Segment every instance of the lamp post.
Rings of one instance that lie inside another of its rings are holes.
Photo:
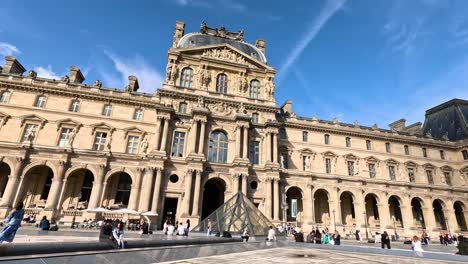
[[[76,204],[75,208],[74,209],[73,217],[71,227],[72,229],[75,228],[76,215],[79,201],[80,200],[82,196],[81,192],[79,192],[77,198],[78,198]]]
[[[335,228],[331,231],[335,232],[333,231],[337,229],[336,228],[335,213],[335,209],[333,209],[332,211],[333,215],[334,227]]]
[[[393,225],[394,227],[395,239],[398,240],[398,236],[396,228],[395,217],[396,216],[392,216]]]
[[[366,240],[368,240],[368,231],[367,216],[367,212],[365,211],[362,213],[364,214],[365,224],[366,236]]]
[[[283,198],[283,204],[282,202],[283,208],[283,227],[285,231],[285,235],[287,236],[287,211],[289,207],[286,201],[286,197]]]

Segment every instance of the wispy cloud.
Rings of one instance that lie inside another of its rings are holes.
[[[37,66],[32,69],[38,73],[36,74],[40,77],[51,79],[59,80],[60,78],[60,76],[53,71],[51,65],[46,66],[48,67]]]
[[[112,61],[116,71],[120,74],[116,79],[115,74],[104,71],[99,72],[103,78],[105,86],[111,85],[112,86],[117,86],[123,87],[127,84],[128,80],[128,76],[135,75],[138,79],[140,87],[139,91],[144,92],[153,93],[156,89],[160,87],[163,81],[163,75],[159,72],[153,68],[139,55],[132,58],[123,58],[105,49],[104,52],[111,61]]]
[[[330,19],[343,7],[347,0],[327,0],[324,6],[317,17],[315,17],[313,21],[309,27],[307,31],[301,38],[297,45],[293,48],[292,52],[288,55],[286,60],[280,69],[277,76],[278,80],[278,83],[281,83],[282,79],[286,74],[301,54],[302,54],[309,44],[317,35]]]
[[[19,54],[21,53],[19,49],[15,46],[11,44],[4,42],[0,42],[0,55],[4,56],[8,56],[12,55]]]

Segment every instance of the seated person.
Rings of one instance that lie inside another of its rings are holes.
[[[46,216],[43,216],[43,217],[39,224],[39,229],[41,230],[48,231],[50,228],[50,223]]]

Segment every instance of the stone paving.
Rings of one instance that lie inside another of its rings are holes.
[[[261,250],[208,257],[168,262],[161,262],[163,263],[192,264],[211,264],[228,263],[232,264],[243,263],[270,263],[287,264],[292,263],[296,264],[309,263],[335,263],[358,264],[364,264],[368,263],[377,264],[431,264],[454,263],[463,263],[444,260],[436,260],[424,259],[416,257],[403,257],[380,255],[356,253],[331,251],[319,249],[285,248],[275,248],[271,249]]]

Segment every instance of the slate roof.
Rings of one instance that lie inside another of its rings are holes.
[[[468,138],[468,101],[460,99],[453,99],[430,109],[426,111],[425,120],[423,127],[423,135],[432,137],[436,139],[443,139],[453,141],[463,140]]]

